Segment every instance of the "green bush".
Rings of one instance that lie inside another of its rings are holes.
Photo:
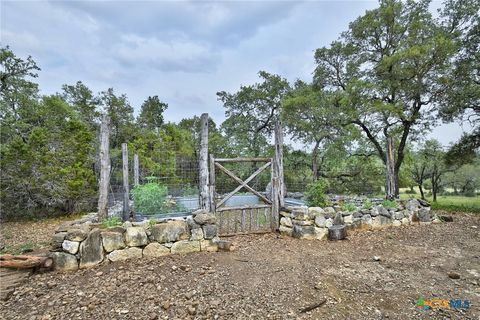
[[[393,209],[397,207],[397,205],[396,201],[392,200],[385,200],[382,202],[382,206],[385,208],[391,208]]]
[[[167,206],[166,199],[168,194],[168,190],[166,186],[161,185],[156,182],[147,182],[146,184],[135,187],[131,192],[133,198],[135,211],[144,214],[154,214],[164,212]]]
[[[341,207],[342,211],[344,211],[353,212],[357,210],[356,206],[352,203],[345,203],[347,204],[342,204]]]
[[[308,206],[322,207],[326,206],[327,200],[326,196],[325,191],[327,187],[327,184],[325,180],[320,179],[308,185],[307,188],[305,195],[306,198],[306,202]]]
[[[117,226],[122,224],[122,222],[119,217],[113,216],[115,217],[111,217],[102,221],[102,225],[104,228],[108,228]]]
[[[370,199],[366,199],[363,203],[363,209],[369,210],[370,209],[374,206],[373,205]]]

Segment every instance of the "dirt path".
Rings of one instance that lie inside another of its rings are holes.
[[[400,227],[371,232],[351,233],[347,241],[335,242],[302,241],[273,235],[235,237],[236,251],[228,253],[202,253],[103,265],[97,268],[70,273],[51,273],[34,275],[30,282],[20,287],[9,301],[0,303],[0,319],[317,319],[480,319],[480,215],[455,215],[455,222],[437,225]],[[455,299],[468,300],[471,308],[422,310],[415,305],[419,299]],[[299,313],[300,309],[322,300],[327,299],[324,305],[306,313]],[[450,279],[448,275],[451,270],[460,274],[460,279]]]

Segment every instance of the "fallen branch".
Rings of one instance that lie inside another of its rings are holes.
[[[0,267],[4,268],[27,269],[38,267],[47,268],[51,268],[53,265],[53,259],[49,257],[35,256],[20,255],[16,256],[10,254],[0,255]]]
[[[320,307],[325,304],[327,300],[326,299],[322,299],[320,302],[310,305],[300,310],[300,313],[305,313],[312,310],[316,309],[316,308]]]

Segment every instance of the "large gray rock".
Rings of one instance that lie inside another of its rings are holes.
[[[156,225],[152,227],[151,231],[152,237],[155,241],[162,243],[173,242],[180,240],[188,240],[189,236],[187,225],[185,221],[175,220],[177,221],[169,221],[165,223],[161,223]]]
[[[429,208],[425,207],[423,207],[418,211],[417,216],[419,221],[422,222],[431,222],[431,216],[429,210]]]
[[[204,239],[204,236],[203,231],[200,227],[199,229],[191,229],[190,232],[191,234],[189,240],[194,241],[199,241]]]
[[[314,225],[314,220],[308,219],[304,220],[300,220],[295,219],[291,220],[293,225],[305,226],[309,226]]]
[[[66,240],[80,242],[86,239],[87,235],[88,235],[88,231],[83,229],[77,229],[79,228],[75,229],[69,229],[65,237]]]
[[[155,242],[148,244],[143,250],[143,256],[148,257],[158,257],[165,256],[171,254],[170,249],[156,242]]]
[[[292,228],[282,225],[279,228],[279,230],[280,234],[286,236],[290,236],[290,237],[292,236],[292,232],[293,232]]]
[[[364,214],[362,217],[362,222],[366,224],[371,225],[372,223],[372,218],[370,214]]]
[[[118,261],[124,261],[130,259],[135,259],[142,258],[142,249],[140,248],[134,247],[133,247],[125,249],[112,251],[112,252],[108,254],[108,259],[113,262]]]
[[[320,207],[309,207],[308,210],[310,214],[311,215],[315,216],[319,215],[323,215],[325,212],[325,210]]]
[[[51,244],[53,250],[60,250],[62,249],[63,241],[64,241],[67,234],[67,232],[57,232],[59,233],[55,233],[52,237]]]
[[[328,234],[328,229],[326,228],[315,228],[315,239],[318,240],[323,240],[327,238]]]
[[[281,217],[280,222],[280,224],[291,228],[293,225],[292,226],[292,222],[291,218],[287,217]]]
[[[86,239],[81,243],[79,252],[80,254],[80,268],[86,268],[94,266],[102,262],[104,258],[104,254],[101,237],[101,231],[98,229],[93,229],[88,235]]]
[[[188,241],[182,240],[184,241],[179,241],[174,243],[171,248],[171,253],[174,254],[182,254],[194,252],[199,252],[201,249],[200,245],[200,241]]]
[[[123,233],[106,231],[101,233],[103,246],[106,252],[111,252],[115,250],[123,249],[126,245],[125,244],[124,237]]]
[[[315,224],[317,227],[321,227],[322,228],[326,227],[326,223],[327,219],[322,215],[317,215],[315,218]]]
[[[197,224],[194,220],[192,216],[188,216],[186,220],[189,230],[197,229],[201,228],[201,225]]]
[[[201,240],[200,243],[200,247],[201,251],[212,252],[217,252],[219,249],[218,241],[212,240]]]
[[[148,242],[148,238],[144,228],[142,227],[129,227],[127,228],[126,229],[125,238],[127,246],[134,247],[143,246],[147,244]]]
[[[196,223],[200,225],[209,224],[215,224],[216,222],[216,218],[214,214],[212,213],[205,212],[202,212],[195,214],[193,218]]]
[[[65,240],[64,240],[62,244],[62,249],[67,252],[71,254],[76,254],[78,251],[80,243],[75,241]]]
[[[400,212],[395,212],[394,217],[396,220],[400,220],[404,218],[404,214],[403,211],[398,211]]]
[[[303,207],[294,207],[292,210],[291,215],[292,219],[299,220],[309,220],[314,218],[314,214],[310,213],[308,209],[309,208],[305,206]]]
[[[317,229],[313,226],[302,226],[294,225],[292,229],[292,237],[299,239],[312,240],[316,239],[317,235],[315,229]]]
[[[384,217],[391,218],[391,213],[387,209],[382,206],[378,206],[377,209],[379,213],[379,215]]]
[[[54,267],[56,270],[69,271],[73,271],[78,269],[79,265],[76,256],[67,253],[61,252],[52,252],[48,255],[53,259],[54,263]]]
[[[406,205],[405,206],[407,210],[411,210],[412,211],[416,210],[421,206],[418,200],[416,199],[409,199],[406,203]]]
[[[204,238],[208,240],[212,239],[217,236],[217,226],[214,224],[206,224],[202,226],[202,227],[204,235]]]

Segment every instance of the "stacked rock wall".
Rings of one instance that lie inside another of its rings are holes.
[[[408,225],[412,223],[437,223],[441,221],[436,217],[431,218],[430,209],[428,203],[414,199],[406,201],[396,201],[396,208],[387,208],[380,205],[375,206],[369,209],[360,208],[350,211],[342,211],[340,206],[322,208],[318,207],[294,207],[280,213],[281,217],[280,222],[280,232],[281,234],[301,239],[326,239],[328,232],[328,227],[332,226],[334,222],[334,218],[337,212],[341,213],[342,219],[347,228],[352,229],[362,228],[367,229],[379,228],[387,226],[395,226]]]
[[[218,239],[216,222],[213,214],[200,210],[187,217],[174,220],[162,221],[149,220],[138,223],[125,222],[120,226],[106,228],[95,222],[95,215],[90,215],[80,220],[67,223],[60,226],[53,237],[51,255],[54,260],[56,269],[69,270],[92,267],[106,261],[123,261],[128,259],[146,257],[158,257],[166,255],[205,251],[217,251],[220,240]]]

